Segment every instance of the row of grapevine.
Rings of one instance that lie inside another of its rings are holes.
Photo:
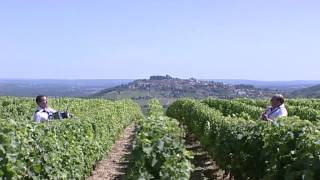
[[[225,116],[229,115],[233,115],[247,119],[259,119],[261,114],[266,110],[261,107],[265,107],[269,104],[264,100],[242,99],[232,100],[228,100],[214,99],[210,98],[203,101],[203,102],[207,104],[211,107],[221,111]],[[298,102],[300,101],[298,100],[288,100],[290,101],[284,106],[287,108],[288,112],[288,116],[297,116],[301,119],[308,120],[313,122],[318,121],[320,121],[320,110],[317,110],[307,106],[302,106],[304,105],[296,106],[289,102]],[[296,105],[300,104],[296,103]]]
[[[320,100],[318,99],[286,99],[285,102],[285,104],[289,106],[293,106],[306,107],[311,109],[320,110]],[[270,99],[252,99],[240,98],[238,99],[234,99],[237,101],[242,102],[249,105],[265,108],[270,104]]]
[[[241,98],[237,98],[239,99],[235,99],[235,101],[241,102],[246,104],[249,105],[257,107],[265,108],[270,105],[270,99],[255,99]]]
[[[297,116],[301,119],[308,120],[313,122],[318,121],[320,121],[320,110],[316,110],[308,107],[298,106],[287,105],[286,107],[288,111],[288,115],[291,116]]]
[[[33,99],[28,98],[8,97],[0,97],[0,118],[7,119],[17,119],[26,121],[30,121],[33,113],[36,109],[35,102],[31,100]]]
[[[211,108],[207,105],[195,100],[183,99],[177,101],[170,106],[167,111],[167,115],[179,120],[189,128],[199,139],[216,161],[219,166],[232,174],[237,179],[320,179],[320,129],[309,121],[297,119],[297,117],[283,118],[278,120],[276,125],[267,122],[252,120],[246,120],[242,118],[234,117],[226,117],[219,111]]]
[[[261,115],[261,113],[265,110],[261,108],[249,105],[245,104],[246,103],[231,100],[217,99],[211,98],[209,98],[202,101],[202,102],[210,106],[211,107],[216,109],[223,113],[224,116],[230,116],[241,117],[247,119],[259,119]]]
[[[142,114],[139,106],[131,100],[125,100],[114,102],[103,100],[58,99],[54,99],[52,103],[55,108],[60,109],[67,105],[75,116],[74,118],[61,121],[53,121],[37,124],[32,121],[31,118],[34,108],[34,100],[26,98],[13,98],[11,99],[7,97],[0,100],[2,112],[8,112],[4,115],[0,114],[0,178],[6,179],[82,179],[89,175],[97,161],[101,159],[111,148],[115,140],[122,132],[124,128],[134,120],[142,119]],[[22,111],[18,110],[14,107],[20,108],[21,104],[25,105]]]
[[[311,108],[311,109],[320,110],[320,100],[318,99],[289,99],[285,101],[288,103],[286,104],[294,106],[299,106]]]
[[[139,126],[133,152],[131,156],[132,157],[130,169],[127,175],[127,179],[170,179],[175,180],[177,179],[186,180],[190,178],[190,174],[192,170],[192,165],[190,161],[192,157],[190,152],[185,149],[183,138],[184,132],[182,128],[180,128],[177,120],[165,116],[161,104],[156,100],[150,100],[148,107],[148,117],[145,119],[139,122]]]

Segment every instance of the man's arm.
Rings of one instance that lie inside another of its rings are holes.
[[[49,108],[48,107],[47,111],[53,113],[57,112],[55,109]]]
[[[268,117],[266,114],[263,114],[261,118],[264,122],[265,121],[273,122],[273,120],[269,118]]]
[[[261,120],[268,121],[269,121],[269,119],[267,115],[267,113],[271,108],[272,107],[267,107],[265,111],[261,114]]]

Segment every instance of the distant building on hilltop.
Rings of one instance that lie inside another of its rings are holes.
[[[167,75],[165,76],[150,76],[150,80],[160,80],[173,79],[171,76]]]

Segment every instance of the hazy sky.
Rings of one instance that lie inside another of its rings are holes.
[[[0,5],[0,78],[77,78],[124,79],[145,78],[157,74],[169,74],[176,77],[185,78],[193,77],[200,78],[219,78],[271,80],[320,79],[320,1],[314,0],[240,0],[236,1],[226,0],[119,0],[110,1],[106,0],[97,1],[93,0],[36,0],[1,0]]]

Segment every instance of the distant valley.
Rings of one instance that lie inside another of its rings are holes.
[[[234,79],[219,79],[201,80],[193,78],[185,79],[175,78],[167,75],[165,76],[152,76],[147,79],[129,80],[131,79],[97,79],[79,80],[29,79],[0,79],[0,96],[19,96],[34,97],[39,94],[44,94],[53,97],[71,97],[94,98],[102,98],[115,100],[119,99],[128,98],[135,99],[138,103],[143,105],[148,99],[155,98],[159,98],[164,105],[169,104],[178,98],[184,97],[203,98],[210,96],[229,99],[241,97],[254,98],[262,98],[269,97],[275,93],[283,93],[286,97],[295,98],[297,97],[302,98],[320,98],[320,81],[261,81]]]
[[[49,96],[58,97],[85,97],[98,92],[103,89],[112,87],[127,83],[133,80],[114,80],[110,79],[106,80],[99,80],[101,79],[96,80],[92,79],[88,80],[65,80],[43,79],[0,79],[0,96],[18,96],[33,97],[39,94],[44,94]]]

